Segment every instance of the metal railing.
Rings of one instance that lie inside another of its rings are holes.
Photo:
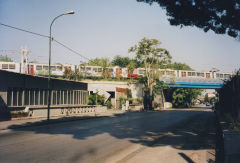
[[[48,97],[46,89],[25,89],[13,88],[9,88],[7,94],[7,106],[42,106],[47,105],[48,100],[47,102]],[[88,91],[82,90],[52,90],[51,93],[51,105],[87,105],[88,101]]]

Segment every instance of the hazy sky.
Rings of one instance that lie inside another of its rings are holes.
[[[73,15],[67,15],[60,18],[53,24],[53,34],[54,38],[67,45],[88,58],[103,57],[107,57],[111,59],[116,55],[133,57],[133,54],[128,54],[128,49],[144,37],[157,39],[162,42],[162,47],[168,49],[172,56],[174,61],[186,63],[196,70],[209,70],[214,67],[218,68],[222,71],[230,72],[240,68],[240,42],[233,39],[226,35],[218,35],[211,32],[205,33],[200,29],[193,27],[186,27],[182,28],[174,26],[170,26],[164,11],[157,4],[149,5],[145,3],[140,3],[135,0],[40,0],[0,0],[0,22],[46,35],[49,35],[49,26],[54,17],[66,11],[73,10],[77,13]],[[0,50],[19,50],[21,46],[27,46],[31,51],[29,56],[30,60],[36,60],[42,63],[48,63],[48,39],[15,30],[0,25]],[[53,62],[68,63],[79,64],[83,59],[68,50],[53,42],[52,53],[52,58]],[[20,61],[20,55],[13,55],[8,55],[16,61]]]

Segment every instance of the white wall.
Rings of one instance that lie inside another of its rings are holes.
[[[128,82],[124,82],[108,81],[85,81],[83,82],[88,83],[88,91],[93,91],[97,89],[106,91],[110,91],[114,92],[116,91],[116,87],[121,88],[126,88],[131,89],[133,99],[134,98],[142,97],[143,96],[143,92],[142,85],[138,84],[129,84]]]

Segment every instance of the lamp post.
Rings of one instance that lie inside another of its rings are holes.
[[[53,19],[50,25],[50,29],[49,42],[49,59],[48,74],[48,102],[47,115],[47,119],[49,122],[50,116],[50,112],[51,96],[51,88],[50,84],[51,74],[51,43],[53,39],[52,36],[51,31],[52,33],[52,26],[56,19],[60,17],[65,15],[74,14],[74,11],[68,11],[70,12],[66,12],[60,15],[59,15]]]

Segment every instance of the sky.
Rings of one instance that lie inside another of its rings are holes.
[[[240,42],[226,35],[218,35],[211,31],[206,33],[201,29],[194,27],[187,27],[171,26],[168,21],[164,10],[156,4],[151,5],[133,0],[42,0],[0,0],[0,22],[9,25],[35,32],[45,35],[49,35],[49,29],[51,21],[57,16],[67,11],[74,10],[76,14],[62,16],[55,21],[52,28],[52,34],[55,39],[70,47],[84,56],[91,59],[98,57],[103,57],[113,59],[115,55],[134,57],[134,54],[129,54],[128,49],[139,42],[144,37],[157,39],[162,43],[160,47],[168,49],[174,61],[185,63],[194,69],[200,71],[208,71],[214,67],[224,72],[232,72],[240,68]],[[29,55],[29,60],[41,63],[48,63],[49,46],[49,42],[48,38],[41,37],[9,28],[0,25],[0,50],[18,50],[22,47],[26,47],[31,51]],[[77,64],[86,60],[61,46],[53,41],[52,46],[52,63],[73,64]],[[16,54],[7,54],[15,61],[20,61],[20,55]],[[0,55],[6,55],[1,53]]]

